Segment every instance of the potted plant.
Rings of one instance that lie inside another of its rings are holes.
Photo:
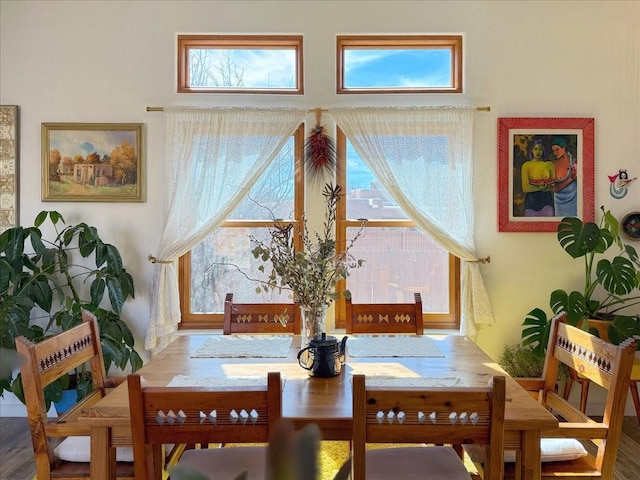
[[[142,359],[134,347],[134,336],[120,315],[125,301],[135,296],[132,277],[123,266],[121,255],[116,247],[101,240],[96,228],[83,223],[67,226],[62,215],[56,211],[41,211],[30,228],[19,226],[7,230],[0,235],[0,349],[15,350],[15,337],[22,336],[36,342],[81,323],[81,311],[85,309],[97,316],[106,371],[113,365],[123,370],[129,364],[134,372],[142,366]],[[11,374],[0,380],[0,395],[6,390],[14,393],[24,402],[20,377]],[[47,407],[53,401],[59,401],[68,377],[45,388]],[[91,391],[90,376],[76,371],[76,390],[78,400]],[[55,233],[54,239],[45,239],[40,227],[48,220]]]
[[[567,323],[582,328],[602,337],[606,334],[608,341],[617,344],[631,336],[640,335],[640,318],[639,314],[625,315],[620,314],[620,310],[640,304],[640,261],[635,249],[621,240],[618,221],[609,211],[601,207],[603,214],[599,225],[593,222],[584,222],[576,217],[564,217],[558,226],[557,237],[560,245],[572,258],[581,260],[584,268],[584,286],[582,291],[554,290],[550,296],[550,305],[553,315],[547,317],[547,313],[541,308],[535,308],[528,313],[523,323],[522,340],[523,345],[531,345],[537,354],[543,358],[549,335],[551,317],[561,311],[567,311]],[[600,324],[597,328],[588,324],[594,320],[607,321],[605,330]]]
[[[306,218],[303,214],[302,230],[297,232],[292,224],[277,223],[269,229],[270,240],[267,244],[253,237],[252,241],[255,245],[252,250],[253,256],[271,264],[271,269],[266,280],[257,289],[267,291],[271,289],[290,290],[295,301],[300,304],[302,316],[303,345],[311,338],[325,330],[324,324],[326,308],[340,296],[335,290],[337,282],[347,277],[351,268],[360,268],[364,261],[353,258],[349,253],[350,248],[360,236],[363,230],[365,220],[359,231],[342,252],[338,252],[334,235],[337,205],[341,195],[341,185],[326,184],[323,190],[326,206],[325,218],[322,231],[312,236],[308,231]],[[305,248],[301,251],[296,251],[295,247],[297,234]],[[258,269],[264,273],[265,268],[262,264]],[[349,296],[349,292],[345,291],[344,295]]]

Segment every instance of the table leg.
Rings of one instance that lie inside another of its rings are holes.
[[[114,480],[116,477],[116,465],[115,448],[110,448],[111,440],[110,442],[111,430],[107,427],[91,427],[91,459],[90,472],[92,480]]]
[[[522,448],[522,455],[520,478],[524,480],[538,480],[541,476],[541,453],[540,448],[541,432],[534,430],[527,430],[522,432],[521,442]]]

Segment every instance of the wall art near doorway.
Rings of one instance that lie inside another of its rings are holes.
[[[18,106],[0,106],[0,234],[6,230],[17,226],[19,222],[18,212],[19,200],[19,194],[18,171],[19,167],[18,158],[18,149],[19,145],[18,136]]]
[[[133,123],[43,123],[41,128],[42,142],[42,201],[123,202],[143,202],[145,198],[143,124]]]
[[[500,232],[555,232],[563,217],[578,217],[585,221],[593,221],[595,216],[594,197],[594,118],[498,118],[498,228]]]

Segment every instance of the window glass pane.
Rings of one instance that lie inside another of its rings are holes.
[[[355,258],[366,260],[364,266],[351,272],[347,282],[355,303],[411,303],[415,292],[422,293],[423,313],[450,313],[449,288],[449,253],[414,227],[392,227],[376,223],[387,220],[410,220],[405,212],[394,202],[373,173],[356,152],[351,143],[346,141],[347,219],[365,218],[369,220],[364,233],[352,247],[351,252]],[[446,149],[446,143],[439,137],[420,138],[406,137],[413,140],[407,144],[428,142],[433,152],[431,166],[439,174],[446,175],[447,164],[444,160],[443,153]],[[347,232],[348,241],[356,235],[360,227],[348,227]],[[393,137],[390,141],[400,142],[402,137]],[[397,161],[408,161],[404,158]]]
[[[340,94],[361,93],[462,93],[462,35],[349,35],[337,37],[337,85],[336,92]]]
[[[196,88],[208,88],[273,89],[277,88],[290,89],[296,88],[296,51],[292,49],[238,49],[206,48],[189,48],[189,86]]]
[[[224,309],[224,300],[226,293],[232,292],[236,303],[291,302],[288,291],[275,291],[256,293],[259,283],[247,279],[265,279],[269,272],[262,273],[257,268],[264,264],[260,259],[256,259],[249,253],[251,249],[250,234],[267,242],[269,236],[267,228],[234,227],[230,228],[221,227],[191,250],[191,313],[222,313]],[[239,268],[247,275],[240,273]]]
[[[361,49],[349,48],[344,50],[344,88],[410,88],[433,87],[450,87],[452,83],[452,52],[450,48],[406,49]]]
[[[421,292],[424,313],[449,313],[449,257],[448,253],[414,227],[373,227],[367,226],[365,234],[359,238],[350,251],[357,258],[366,260],[362,268],[352,270],[348,278],[348,287],[351,292],[354,303],[411,303],[415,292]],[[360,227],[349,227],[347,231],[347,238],[352,239]]]
[[[389,195],[384,187],[379,183],[371,170],[355,151],[351,142],[347,140],[347,193],[346,216],[350,219],[364,218],[369,219],[409,219],[405,213]]]
[[[230,216],[229,220],[272,220],[276,218],[288,220],[293,218],[294,210],[294,141],[292,136],[281,151],[238,207]]]

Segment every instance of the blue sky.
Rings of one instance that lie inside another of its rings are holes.
[[[431,86],[451,86],[451,51],[448,47],[440,49],[345,49],[345,88],[372,87],[400,87],[405,88]],[[245,88],[293,88],[296,74],[296,52],[292,49],[234,49],[230,50],[214,49],[206,49],[209,64],[214,72],[217,66],[224,64],[224,55],[230,55],[236,69],[242,76]],[[194,48],[192,55],[198,50]]]

